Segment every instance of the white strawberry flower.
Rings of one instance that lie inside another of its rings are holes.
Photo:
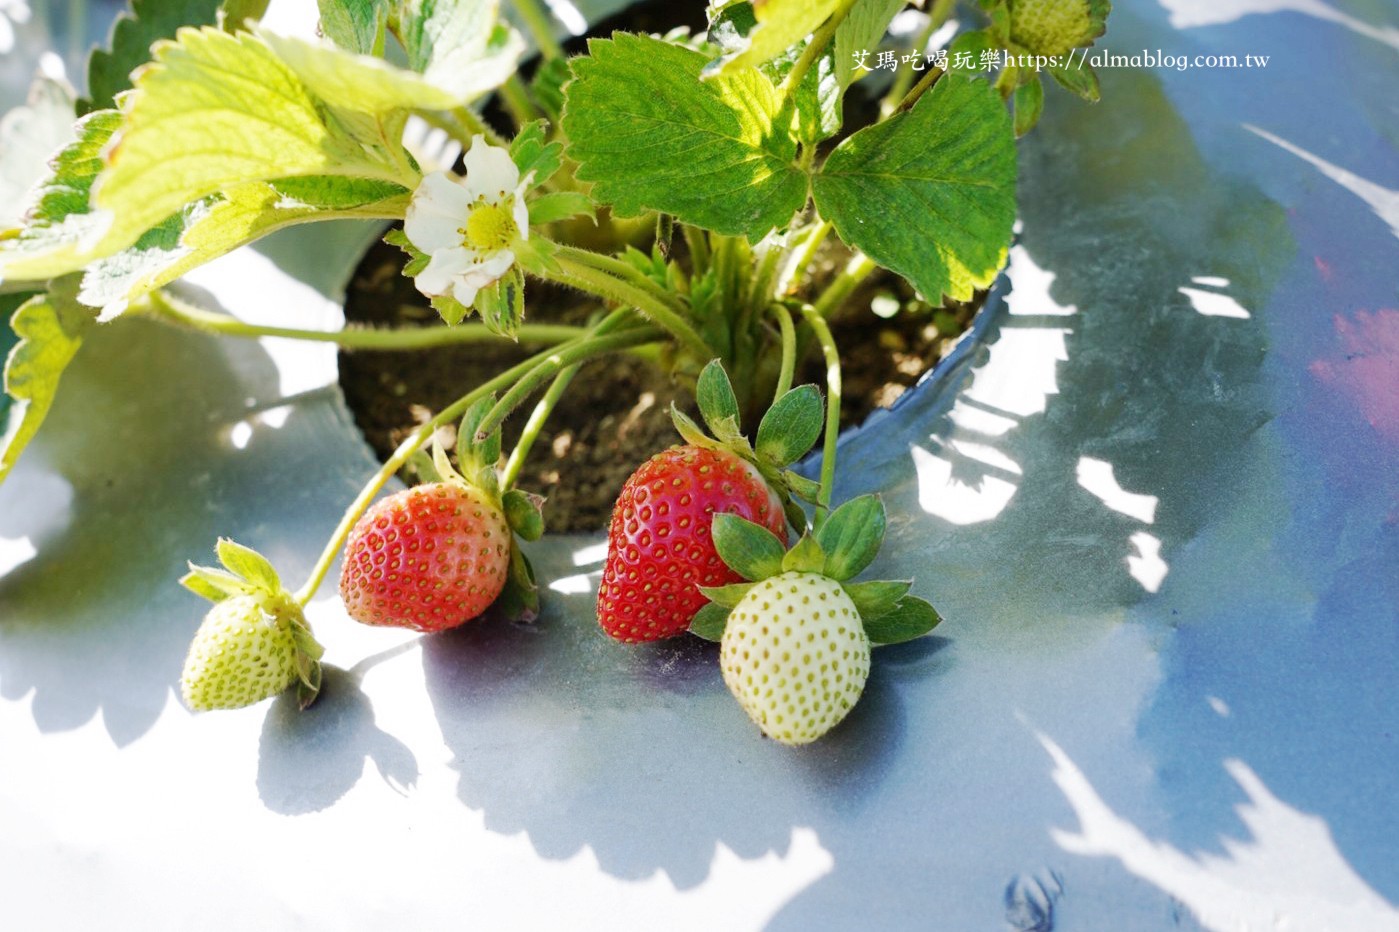
[[[514,243],[528,238],[529,219],[524,194],[534,175],[521,176],[507,149],[486,143],[482,135],[476,135],[464,158],[465,178],[440,171],[426,175],[413,194],[406,212],[404,231],[409,241],[431,259],[414,280],[419,291],[430,297],[449,295],[467,308],[473,304],[478,291],[498,281],[515,263]]]

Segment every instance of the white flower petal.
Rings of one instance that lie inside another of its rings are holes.
[[[465,273],[467,280],[474,282],[478,287],[483,287],[496,281],[504,275],[514,263],[515,259],[513,252],[507,249],[498,251],[485,258],[477,260]]]
[[[415,278],[415,285],[424,295],[433,296],[447,294],[451,289],[452,283],[462,277],[475,263],[475,253],[463,247],[434,251],[427,266]]]
[[[471,197],[464,187],[443,171],[426,175],[415,191],[405,216],[405,235],[421,251],[429,253],[461,246],[462,237],[458,231],[465,225],[471,201]]]
[[[528,209],[523,192],[521,189],[514,196],[513,217],[521,239],[527,240],[529,233],[529,222]]]
[[[473,203],[478,197],[484,197],[487,203],[499,204],[506,194],[516,188],[520,181],[519,171],[506,149],[486,143],[483,136],[478,135],[473,138],[472,146],[463,158],[466,174],[464,185]]]
[[[465,280],[459,280],[453,284],[452,292],[452,296],[462,305],[469,308],[471,307],[480,289],[476,286]]]

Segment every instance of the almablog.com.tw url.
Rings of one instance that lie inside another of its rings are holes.
[[[987,49],[978,54],[962,51],[950,53],[946,49],[925,54],[859,50],[852,53],[854,69],[866,71],[885,70],[894,71],[901,67],[910,67],[918,71],[933,68],[964,71],[971,70],[993,71],[1011,67],[1039,72],[1052,69],[1081,70],[1086,67],[1097,69],[1121,68],[1190,70],[1195,69],[1244,69],[1267,68],[1271,56],[1250,54],[1182,55],[1147,50],[1131,53],[1109,52],[1104,50],[1076,49],[1067,55],[1055,56],[1016,54],[1000,49]]]

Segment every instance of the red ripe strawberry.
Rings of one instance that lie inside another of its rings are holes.
[[[340,582],[340,593],[350,617],[365,624],[404,627],[430,633],[452,628],[483,613],[500,594],[507,580],[512,542],[511,533],[502,511],[481,491],[458,481],[443,481],[413,487],[377,502],[359,521],[348,537]]]
[[[651,458],[629,478],[617,500],[610,527],[608,553],[599,592],[598,617],[602,628],[612,637],[625,642],[650,641],[682,634],[707,600],[697,586],[719,586],[742,581],[717,555],[710,532],[713,515],[720,512],[735,514],[769,529],[786,543],[787,533],[782,502],[753,465],[731,452],[690,445],[669,449]]]

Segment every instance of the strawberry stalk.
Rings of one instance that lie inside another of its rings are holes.
[[[559,246],[551,261],[557,270],[542,267],[536,270],[541,277],[589,292],[620,305],[635,307],[642,315],[667,331],[687,348],[703,359],[711,358],[715,352],[685,318],[678,302],[672,303],[671,296],[663,294],[658,287],[649,282],[644,286],[629,277],[625,279],[596,267],[596,258],[604,258],[572,247]]]
[[[769,309],[779,325],[781,341],[781,366],[774,396],[774,403],[790,390],[794,376],[796,357],[796,334],[791,314],[787,307],[780,303],[774,303]]]
[[[849,14],[856,4],[856,0],[842,0],[826,21],[813,35],[811,40],[777,90],[784,99],[792,97],[802,82],[807,72],[834,38],[837,29]]]
[[[295,594],[296,601],[304,606],[314,597],[350,532],[384,486],[442,426],[457,420],[474,404],[505,388],[544,362],[556,372],[591,358],[657,341],[661,336],[660,331],[647,327],[614,334],[582,338],[536,355],[477,387],[440,412],[403,441],[361,491],[346,511],[304,585]]]
[[[803,305],[801,311],[821,347],[826,364],[827,374],[827,409],[824,433],[820,483],[814,525],[817,530],[821,528],[829,512],[834,483],[842,390],[841,367],[838,348],[825,320],[813,305]]]
[[[517,381],[489,410],[476,429],[476,440],[481,441],[498,428],[530,395],[547,381],[559,374],[559,370],[550,356]],[[592,332],[593,336],[601,336],[614,331],[630,317],[630,312],[623,308],[613,312],[595,326]]]
[[[549,417],[579,370],[579,365],[573,365],[559,372],[544,395],[537,404],[523,428],[520,436],[509,456],[501,477],[502,488],[508,490],[514,487],[523,468],[528,455]]]
[[[324,331],[253,325],[226,314],[208,311],[194,306],[173,295],[161,291],[151,293],[146,314],[152,319],[218,335],[242,338],[270,337],[332,343],[348,349],[390,351],[416,350],[441,345],[493,341],[501,338],[481,323],[391,329],[346,329],[338,331]],[[521,324],[515,335],[519,342],[529,344],[559,344],[584,336],[589,331],[578,326],[547,324]]]

